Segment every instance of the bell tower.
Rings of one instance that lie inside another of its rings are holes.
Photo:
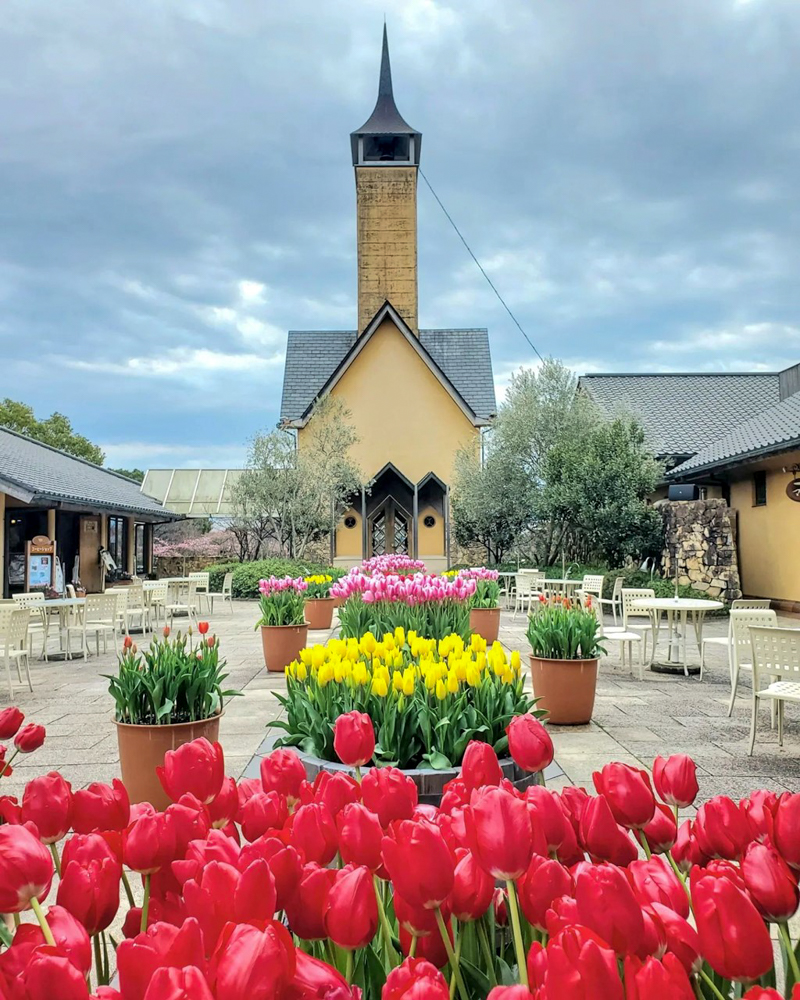
[[[390,302],[413,331],[418,334],[417,229],[416,207],[417,177],[422,136],[404,121],[394,102],[386,26],[384,26],[378,97],[372,114],[362,127],[351,134],[351,147],[356,180],[358,265],[358,330],[359,336],[386,300]]]

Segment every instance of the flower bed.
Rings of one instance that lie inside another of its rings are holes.
[[[694,801],[698,789],[693,761],[682,755],[654,761],[653,776],[617,762],[594,774],[595,796],[575,787],[556,793],[535,785],[520,796],[501,784],[496,759],[486,744],[476,744],[438,810],[417,807],[415,785],[393,768],[373,768],[358,782],[343,775],[322,775],[310,786],[296,754],[280,749],[263,759],[259,779],[226,779],[221,748],[199,739],[167,755],[161,780],[174,803],[165,810],[131,809],[119,782],[75,791],[55,772],[28,783],[21,805],[3,796],[0,832],[0,909],[13,914],[32,910],[36,921],[0,931],[0,996],[14,1000],[88,1000],[92,983],[97,1000],[448,1000],[570,1000],[574,998],[702,1000],[798,998],[800,970],[787,922],[797,909],[800,862],[800,794],[756,792],[739,802],[717,795],[678,827],[676,816]],[[369,759],[376,738],[367,718],[354,713],[336,721],[334,737],[341,759],[355,767]],[[523,768],[540,766],[538,722],[521,715],[509,727],[510,752]],[[124,891],[126,915],[116,957],[120,988],[104,986],[110,970],[109,930]],[[19,710],[0,711],[0,737],[32,750]],[[55,903],[44,909],[57,859],[62,869]],[[142,906],[135,906],[128,884],[143,883]],[[775,947],[785,953],[779,975]]]
[[[467,642],[469,638],[469,602],[476,590],[475,580],[431,576],[421,573],[405,576],[377,573],[371,576],[355,569],[333,585],[330,594],[344,602],[339,609],[339,619],[343,638],[358,638],[368,631],[381,635],[399,628],[438,640],[453,633],[460,635]]]
[[[277,742],[284,746],[296,746],[325,760],[337,761],[333,740],[333,725],[338,716],[355,709],[371,716],[378,734],[375,762],[407,769],[421,767],[443,769],[458,766],[471,739],[491,744],[498,753],[506,752],[505,728],[513,717],[531,710],[532,701],[525,692],[519,654],[513,652],[509,659],[499,643],[487,650],[485,642],[476,636],[467,644],[455,633],[437,642],[398,628],[379,640],[369,631],[358,639],[337,640],[302,650],[300,658],[287,668],[287,695],[275,694],[286,709],[286,718],[270,724],[288,733]]]
[[[426,568],[424,562],[402,554],[391,553],[372,557],[362,562],[360,571],[368,575],[412,575],[418,573],[424,573]]]

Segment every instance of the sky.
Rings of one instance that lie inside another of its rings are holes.
[[[541,355],[556,355],[578,372],[776,370],[800,361],[800,212],[796,195],[800,173],[800,2],[786,0],[293,0],[292,4],[253,0],[4,0],[0,43],[0,394],[31,403],[40,417],[58,409],[106,452],[108,465],[125,467],[236,466],[244,462],[248,439],[277,422],[287,329],[353,329],[356,321],[355,192],[348,137],[375,105],[384,13],[387,18],[396,102],[405,119],[424,134],[421,167]],[[537,358],[485,282],[423,183],[418,197],[420,326],[488,326],[499,401],[514,371]]]

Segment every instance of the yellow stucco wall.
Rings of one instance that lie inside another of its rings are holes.
[[[418,327],[417,310],[417,223],[416,203],[417,167],[356,167],[358,273],[358,329],[360,334],[387,299],[409,325],[416,333]]]
[[[345,512],[336,529],[336,537],[335,542],[336,556],[340,558],[356,558],[360,560],[362,553],[362,520],[360,511],[352,509]],[[356,525],[351,528],[344,527],[344,519],[350,516],[356,518]]]
[[[800,503],[790,500],[785,491],[792,475],[781,472],[781,467],[800,464],[800,451],[783,456],[769,468],[766,463],[749,466],[731,482],[731,506],[738,510],[738,533],[739,563],[743,593],[749,596],[800,602]],[[753,472],[764,468],[767,473],[767,504],[759,507],[753,505]]]
[[[443,555],[445,551],[445,524],[443,516],[432,507],[427,506],[419,510],[418,525],[418,549],[419,557],[423,559],[429,556],[436,556]],[[435,520],[434,527],[425,527],[424,518],[429,515],[433,516]]]

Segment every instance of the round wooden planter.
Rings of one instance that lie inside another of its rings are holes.
[[[262,645],[265,665],[269,672],[284,672],[285,668],[294,660],[298,658],[300,651],[307,645],[308,621],[301,625],[269,626],[261,626]]]
[[[490,645],[498,639],[500,620],[500,607],[492,608],[473,608],[470,612],[469,625],[471,633],[479,635]]]
[[[135,725],[116,721],[122,780],[128,793],[131,803],[149,802],[158,810],[164,810],[171,802],[163,788],[156,772],[156,767],[163,766],[165,753],[202,736],[212,742],[218,741],[221,713],[206,720],[165,725]]]
[[[304,608],[305,617],[308,623],[308,627],[313,630],[321,630],[330,629],[332,624],[332,617],[335,604],[335,600],[332,596],[323,598],[312,598],[305,601]]]
[[[538,699],[537,708],[547,710],[550,724],[567,725],[585,724],[590,721],[594,705],[598,659],[571,660],[555,659],[542,659],[530,655],[531,674],[534,696]]]

